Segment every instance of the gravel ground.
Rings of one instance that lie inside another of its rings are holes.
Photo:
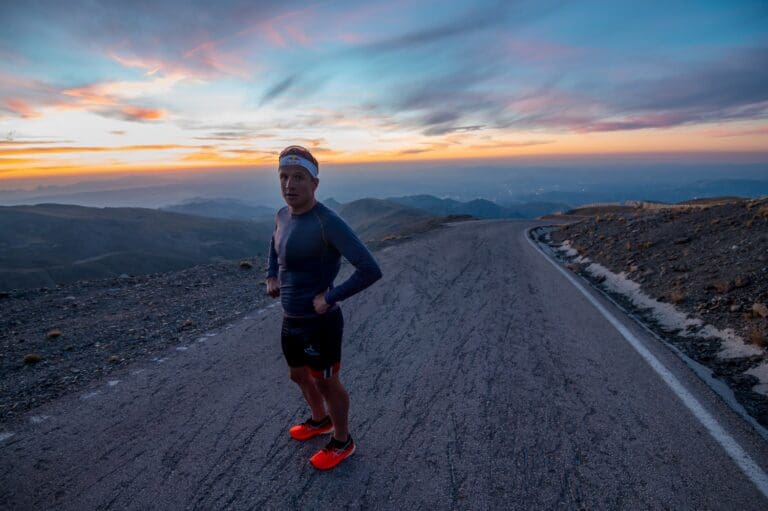
[[[638,283],[646,294],[661,302],[670,303],[687,314],[721,330],[731,329],[748,344],[762,349],[762,354],[724,359],[718,356],[722,346],[717,340],[676,335],[658,328],[647,311],[636,310],[658,333],[693,359],[712,369],[715,376],[727,382],[743,406],[763,425],[768,426],[768,397],[752,389],[759,383],[757,377],[743,373],[768,362],[768,307],[768,200],[737,200],[728,203],[656,209],[625,207],[589,208],[576,211],[584,216],[563,216],[577,221],[551,233],[551,241],[557,245],[567,241],[581,256],[589,258],[589,263],[570,262],[569,267],[598,286],[603,282],[586,271],[591,262],[595,262]]]
[[[138,359],[160,354],[172,346],[182,344],[230,323],[250,310],[272,301],[264,292],[261,267],[264,261],[247,260],[242,268],[239,261],[203,265],[176,272],[88,281],[52,288],[13,291],[1,297],[2,314],[0,318],[0,421],[10,419],[38,405],[74,390]]]

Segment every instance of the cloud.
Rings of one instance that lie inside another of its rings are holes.
[[[104,146],[71,146],[57,147],[45,146],[4,148],[0,145],[0,157],[13,156],[20,156],[46,154],[92,153],[116,152],[157,151],[183,149],[196,149],[203,150],[212,148],[212,146],[203,146],[172,144],[152,144],[148,145],[139,145],[117,146],[112,147]]]
[[[198,140],[230,141],[245,141],[257,139],[268,139],[272,138],[276,135],[264,133],[256,133],[251,130],[243,130],[239,131],[222,131],[214,132],[206,136],[193,137]]]
[[[153,122],[162,120],[167,117],[167,112],[161,109],[147,108],[132,106],[129,105],[114,109],[108,109],[94,110],[94,113],[105,117],[114,118],[127,121],[136,122]]]
[[[4,105],[5,109],[23,118],[35,118],[43,116],[39,112],[35,111],[27,102],[21,99],[13,98],[8,98],[4,100]]]
[[[361,46],[362,50],[368,52],[377,52],[399,50],[406,50],[459,37],[465,37],[471,33],[502,26],[507,30],[517,26],[523,25],[549,13],[559,2],[541,2],[523,1],[513,2],[497,1],[487,5],[477,5],[454,19],[437,25],[430,25],[420,29],[411,31],[392,37],[386,38]]]
[[[259,103],[260,106],[264,105],[286,92],[296,81],[297,75],[293,74],[278,82],[267,90],[262,97]]]
[[[734,130],[722,129],[707,130],[703,132],[704,135],[719,138],[737,137],[757,135],[758,136],[768,136],[768,127],[763,127],[761,128],[737,129]]]

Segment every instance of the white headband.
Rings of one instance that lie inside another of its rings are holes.
[[[318,177],[318,169],[316,165],[309,160],[300,156],[291,154],[284,156],[279,159],[279,167],[295,165],[300,166],[308,170],[310,174],[314,177]]]

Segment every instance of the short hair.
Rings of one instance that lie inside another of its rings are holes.
[[[312,162],[319,171],[319,164],[316,158],[312,155],[310,151],[304,147],[297,145],[291,145],[282,150],[280,154],[279,153],[279,158],[289,155],[295,155],[300,156],[307,159]]]

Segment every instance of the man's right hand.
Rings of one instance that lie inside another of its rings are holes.
[[[266,278],[266,291],[268,295],[274,298],[278,297],[280,294],[280,284],[278,278],[274,277]]]

